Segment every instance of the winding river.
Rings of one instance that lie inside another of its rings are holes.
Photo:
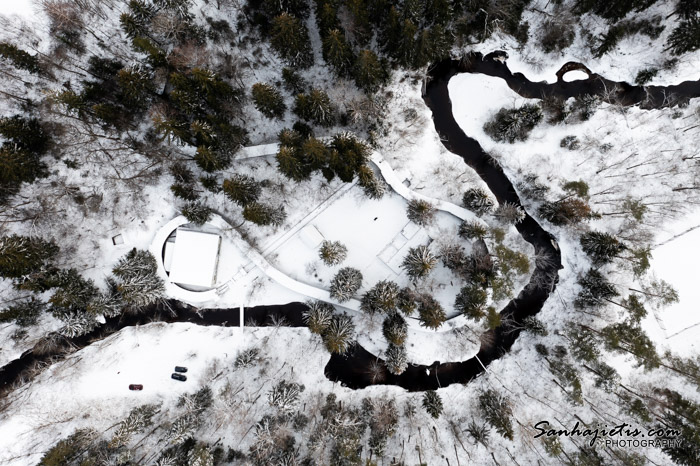
[[[484,56],[473,51],[460,60],[444,60],[431,67],[426,80],[423,99],[432,112],[435,127],[445,147],[462,158],[486,183],[500,203],[507,202],[522,205],[512,184],[498,164],[476,141],[465,134],[454,119],[448,89],[448,81],[458,73],[476,73],[502,78],[511,89],[526,98],[540,98],[551,96],[565,98],[596,94],[606,101],[623,105],[639,105],[644,108],[659,108],[673,105],[700,96],[700,81],[687,81],[673,86],[633,86],[627,83],[611,81],[590,71],[583,64],[567,63],[557,73],[556,83],[531,82],[521,73],[511,73],[505,61],[504,52],[495,52]],[[538,313],[557,283],[562,258],[554,238],[528,214],[517,228],[522,237],[534,247],[536,254],[550,260],[538,262],[527,286],[501,311],[502,325],[483,334],[479,352],[467,361],[441,363],[437,361],[431,365],[410,365],[403,374],[396,376],[383,369],[378,372],[370,370],[379,359],[356,343],[345,355],[332,355],[325,369],[325,376],[352,389],[358,389],[377,384],[397,385],[411,391],[434,389],[456,383],[466,383],[485,371],[486,366],[508,352],[519,336],[518,324],[528,317]],[[0,394],[9,393],[14,385],[29,376],[34,367],[45,365],[129,326],[155,321],[174,322],[189,322],[201,325],[239,326],[240,309],[197,310],[185,304],[172,300],[157,306],[151,306],[144,313],[111,318],[87,335],[71,339],[60,339],[56,348],[40,351],[38,346],[0,369]],[[263,327],[284,316],[287,326],[304,326],[301,319],[304,303],[290,303],[285,305],[252,307],[244,309],[244,322]],[[588,79],[569,82],[563,81],[563,75],[570,70],[582,70],[589,74]]]

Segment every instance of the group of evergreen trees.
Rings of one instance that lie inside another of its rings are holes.
[[[47,166],[41,159],[50,146],[51,138],[39,120],[35,118],[26,118],[20,115],[15,115],[11,117],[0,117],[0,135],[4,140],[0,146],[0,206],[4,203],[19,190],[22,183],[31,183],[36,179],[47,175]]]
[[[367,196],[373,199],[381,198],[385,191],[385,187],[374,172],[368,165],[370,152],[370,148],[362,141],[350,133],[340,133],[335,135],[328,144],[314,137],[306,126],[297,124],[294,129],[285,129],[279,134],[280,147],[276,157],[279,171],[293,181],[299,182],[307,179],[318,169],[329,182],[337,176],[344,182],[350,182],[357,176],[358,182]]]
[[[31,237],[13,235],[0,238],[0,277],[12,279],[16,288],[36,293],[53,292],[46,303],[37,296],[31,297],[0,311],[0,321],[15,321],[21,326],[35,325],[41,313],[46,309],[65,324],[58,332],[65,337],[75,337],[89,332],[98,325],[97,320],[98,316],[113,317],[126,310],[138,310],[163,298],[164,284],[158,275],[156,259],[149,252],[133,249],[115,265],[112,277],[108,277],[106,290],[102,292],[91,279],[84,278],[77,269],[60,269],[54,263],[60,248],[53,242]]]

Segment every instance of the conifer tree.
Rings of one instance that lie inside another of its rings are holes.
[[[436,391],[432,390],[426,390],[424,394],[422,402],[423,407],[426,409],[427,413],[431,415],[435,419],[439,418],[443,411],[443,405],[442,400],[440,396]]]
[[[429,295],[423,295],[420,299],[420,303],[418,309],[420,325],[433,330],[436,330],[446,321],[447,317],[445,311],[441,305],[436,299]]]
[[[544,202],[538,210],[538,214],[555,225],[566,225],[579,223],[591,218],[595,215],[586,201],[576,198],[567,198],[554,202]]]
[[[206,223],[211,219],[212,213],[212,209],[200,202],[188,202],[181,210],[183,216],[185,216],[187,220],[195,225],[202,225]]]
[[[417,199],[412,199],[408,201],[407,210],[407,217],[412,221],[419,225],[424,226],[431,224],[434,218],[436,211],[435,207],[428,201]]]
[[[487,228],[483,224],[476,220],[471,221],[464,221],[460,224],[458,232],[459,236],[467,240],[472,240],[483,239],[488,232]]]
[[[591,258],[594,265],[603,265],[610,262],[622,252],[626,249],[626,246],[618,240],[612,235],[607,233],[595,231],[590,231],[582,235],[580,239],[580,243],[585,253]]]
[[[360,271],[351,267],[344,267],[338,271],[332,280],[330,286],[330,294],[331,298],[335,299],[339,302],[349,301],[361,286],[363,277]]]
[[[0,276],[4,278],[11,278],[18,279],[23,277],[40,271],[48,267],[59,249],[53,241],[46,241],[42,239],[16,235],[0,237]]]
[[[471,283],[463,287],[457,296],[454,305],[456,309],[466,316],[477,321],[484,317],[486,313],[487,292],[477,284]]]
[[[343,262],[347,256],[347,247],[338,241],[332,241],[324,240],[321,245],[319,252],[319,256],[326,265],[331,266],[337,265]]]
[[[252,222],[258,225],[265,226],[281,226],[287,216],[283,206],[274,207],[266,204],[255,201],[245,205],[243,212],[244,219]]]
[[[488,213],[494,208],[494,202],[487,192],[480,188],[469,188],[463,196],[462,202],[465,207],[480,216]]]
[[[354,55],[351,46],[347,41],[343,32],[338,29],[333,29],[328,32],[323,39],[322,45],[323,57],[326,62],[333,70],[338,77],[348,77],[351,73],[353,67]]]
[[[300,150],[304,160],[311,170],[318,170],[326,167],[329,161],[330,151],[324,142],[313,137],[308,137],[302,144]]]
[[[0,323],[5,323],[14,322],[21,327],[26,327],[36,325],[40,316],[46,309],[46,303],[33,297],[31,299],[19,302],[0,311]]]
[[[327,93],[319,89],[313,88],[306,94],[301,93],[296,95],[295,102],[294,113],[303,119],[325,127],[329,127],[334,125],[336,121],[336,109]]]
[[[354,75],[355,81],[358,87],[368,93],[376,92],[384,81],[387,79],[386,65],[382,63],[375,53],[370,50],[365,49],[360,51],[355,61],[354,70]]]
[[[242,207],[244,207],[252,203],[257,202],[262,192],[262,187],[260,183],[248,175],[238,174],[233,174],[231,178],[224,180],[222,187],[224,193],[229,199]]]
[[[285,145],[281,145],[276,156],[278,170],[286,177],[294,181],[299,182],[309,178],[310,174],[306,168],[297,149]]]
[[[353,134],[348,132],[343,132],[335,135],[330,143],[331,153],[329,168],[344,182],[351,182],[354,176],[359,173],[361,167],[365,166],[369,160],[371,151],[368,145]]]
[[[321,301],[315,300],[317,301],[309,301],[306,303],[307,307],[302,316],[303,320],[308,325],[310,332],[317,334],[322,335],[330,324],[334,312],[334,308],[331,304]]]
[[[360,304],[362,310],[371,314],[375,314],[376,312],[391,313],[397,308],[400,290],[398,285],[391,281],[383,280],[378,282],[369,290],[364,294]]]
[[[496,141],[512,143],[526,140],[534,127],[542,120],[543,116],[542,111],[538,105],[526,104],[518,108],[509,109],[503,108],[488,122],[484,126],[484,131]]]
[[[408,367],[407,353],[404,345],[395,345],[390,343],[385,354],[385,364],[388,371],[395,375],[401,375]]]
[[[405,344],[407,336],[408,327],[405,318],[395,311],[391,311],[387,316],[383,322],[382,329],[384,336],[389,343],[399,346]]]
[[[512,411],[509,400],[492,389],[488,389],[480,394],[479,399],[479,409],[487,422],[501,435],[506,439],[513,440],[513,428],[511,419]]]
[[[349,316],[342,314],[344,315],[334,315],[329,324],[322,335],[325,345],[329,352],[339,354],[344,354],[349,348],[354,334],[355,328],[351,318]]]
[[[125,304],[136,308],[146,306],[162,299],[164,291],[164,285],[162,280],[158,275],[156,258],[148,251],[134,248],[117,262],[112,271],[116,278],[117,288]]]
[[[417,307],[416,303],[415,294],[410,288],[404,286],[399,292],[397,299],[397,307],[403,314],[407,316],[411,316]]]
[[[610,325],[604,328],[601,333],[605,345],[608,350],[624,353],[630,353],[636,357],[639,365],[649,370],[659,367],[661,361],[656,351],[655,345],[640,326],[630,321],[626,321]]]
[[[416,247],[410,248],[401,265],[411,279],[416,280],[427,276],[435,266],[437,263],[437,259],[426,245],[422,245]]]
[[[36,55],[32,55],[10,43],[6,42],[0,42],[0,56],[8,61],[17,68],[25,70],[31,73],[39,73],[39,63]]]
[[[358,171],[358,185],[362,187],[365,194],[371,199],[380,199],[384,194],[386,190],[384,185],[377,177],[372,169],[366,165],[362,165]]]
[[[252,91],[253,101],[256,108],[267,117],[271,119],[275,118],[279,119],[283,118],[286,109],[286,105],[280,92],[272,85],[265,83],[257,83],[252,86]]]
[[[125,68],[120,70],[117,75],[117,82],[121,90],[122,102],[125,106],[140,109],[146,108],[151,94],[155,92],[155,87],[153,83],[152,78],[148,72],[144,69],[139,67]]]
[[[279,55],[292,66],[303,68],[307,68],[313,64],[313,55],[311,49],[309,35],[306,26],[298,19],[285,11],[272,20],[272,26],[270,42],[272,46]]]
[[[515,204],[509,202],[505,202],[497,207],[494,212],[494,216],[499,220],[505,223],[509,224],[516,225],[523,221],[526,215],[524,210],[519,206]]]
[[[585,275],[579,278],[578,284],[582,287],[574,302],[575,307],[580,308],[584,308],[602,305],[607,301],[618,295],[618,293],[613,285],[607,281],[605,277],[597,270],[593,269],[589,269]]]

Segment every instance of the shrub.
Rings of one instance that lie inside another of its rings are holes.
[[[430,203],[428,201],[415,199],[411,199],[408,203],[407,208],[407,217],[412,221],[421,226],[426,226],[433,222],[436,211],[435,207]]]
[[[638,72],[635,78],[635,83],[638,85],[644,85],[648,83],[658,74],[659,70],[656,68],[646,68],[639,71]]]
[[[577,136],[574,135],[564,136],[560,142],[560,147],[565,148],[572,151],[577,150],[580,146],[580,142]]]
[[[319,251],[319,256],[326,265],[331,266],[337,265],[343,262],[347,256],[347,247],[338,241],[332,241],[324,240]]]

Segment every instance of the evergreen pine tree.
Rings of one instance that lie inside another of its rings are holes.
[[[436,299],[429,295],[423,295],[420,299],[420,303],[418,309],[420,325],[433,330],[436,330],[446,321],[447,317],[443,308]]]
[[[309,137],[301,144],[300,152],[304,160],[311,170],[316,170],[321,169],[327,166],[329,159],[330,153],[329,149],[324,142],[313,137]]]
[[[279,55],[293,67],[307,68],[313,64],[313,56],[311,48],[309,36],[306,26],[298,19],[287,12],[283,12],[272,20],[272,26],[270,42],[272,46]]]
[[[384,194],[386,190],[384,185],[377,177],[372,169],[366,165],[362,165],[358,171],[358,185],[362,187],[365,195],[371,199],[380,199]]]
[[[455,300],[455,309],[456,309],[466,316],[476,321],[478,321],[486,315],[487,292],[477,284],[471,283],[462,288]]]
[[[467,240],[472,240],[483,239],[488,232],[487,228],[483,224],[476,220],[471,221],[464,221],[460,224],[458,232],[459,236]]]
[[[291,180],[299,182],[309,178],[310,174],[304,165],[304,164],[298,150],[293,147],[285,145],[281,145],[276,156],[278,171]]]
[[[574,302],[575,307],[580,308],[584,308],[602,305],[607,301],[618,295],[618,293],[613,285],[597,270],[593,269],[589,269],[585,275],[579,278],[578,284],[582,287]]]
[[[402,345],[395,345],[390,343],[385,354],[385,364],[388,371],[395,375],[400,375],[407,369],[408,365],[407,355],[405,347]]]
[[[414,293],[409,287],[403,287],[399,292],[397,299],[397,307],[403,314],[407,316],[411,316],[417,307]]]
[[[673,55],[680,55],[700,49],[700,15],[696,15],[680,22],[668,39],[668,45]],[[694,2],[679,2],[691,4]]]
[[[351,318],[349,316],[342,314],[344,315],[334,315],[329,324],[322,335],[325,345],[329,352],[339,354],[344,354],[349,348],[354,334],[355,328]]]
[[[255,201],[245,205],[243,212],[244,219],[252,222],[258,225],[265,226],[281,226],[287,216],[283,206],[275,207]]]
[[[511,419],[512,411],[509,400],[492,389],[488,389],[479,395],[479,409],[487,422],[501,435],[506,439],[513,440],[513,428]]]
[[[182,214],[189,222],[199,226],[205,224],[210,220],[212,215],[212,211],[209,207],[204,204],[200,202],[188,202],[182,209]]]
[[[20,327],[26,327],[36,325],[40,316],[46,310],[46,303],[33,297],[31,299],[20,302],[0,311],[0,323],[5,323],[14,322]]]
[[[319,252],[319,256],[326,265],[331,266],[337,265],[343,262],[347,256],[347,247],[338,241],[332,241],[324,240],[321,245]]]
[[[39,62],[36,55],[32,55],[10,43],[6,42],[0,42],[0,56],[8,61],[17,68],[25,70],[31,73],[39,73]]]
[[[534,127],[542,120],[543,116],[542,111],[538,105],[526,104],[518,108],[511,109],[501,108],[494,117],[484,125],[484,131],[496,141],[512,143],[526,140]]]
[[[494,212],[494,216],[499,220],[507,224],[517,225],[524,220],[526,215],[524,210],[519,206],[513,203],[505,202],[497,207]]]
[[[146,306],[161,300],[164,292],[164,283],[158,275],[158,271],[156,259],[149,251],[141,250],[134,248],[117,262],[112,271],[116,278],[117,288],[125,304],[136,308]]]
[[[331,298],[335,299],[339,302],[349,301],[362,285],[362,273],[357,269],[350,267],[344,267],[338,271],[332,280],[330,286],[330,294]]]
[[[197,443],[190,451],[188,455],[187,462],[188,466],[215,466],[215,460],[210,447],[203,443]]]
[[[0,276],[4,278],[11,278],[18,279],[41,271],[49,266],[54,256],[58,253],[59,249],[53,241],[46,241],[42,239],[16,235],[0,237]]]
[[[400,290],[397,284],[391,281],[383,280],[378,282],[369,290],[364,294],[361,303],[361,309],[366,312],[373,314],[377,312],[390,313],[394,311],[397,307]]]
[[[150,95],[155,92],[155,87],[153,83],[152,78],[148,72],[144,69],[139,67],[125,68],[120,70],[117,75],[117,82],[121,91],[121,99],[123,104],[128,107],[139,109],[146,108]]]
[[[427,276],[435,266],[437,263],[437,259],[426,245],[422,245],[416,247],[410,248],[401,265],[411,279],[416,280]]]
[[[639,325],[629,321],[625,321],[607,326],[601,332],[606,348],[611,351],[617,351],[623,353],[630,353],[637,358],[638,364],[649,370],[659,367],[661,361],[657,353],[653,342]]]
[[[368,145],[353,134],[348,132],[343,132],[335,135],[330,143],[331,152],[329,168],[344,182],[351,182],[355,174],[359,173],[361,167],[365,166],[369,160],[371,151]]]
[[[262,187],[260,183],[251,177],[246,175],[238,174],[233,174],[231,178],[224,180],[222,187],[224,194],[232,201],[243,207],[255,202],[259,199],[262,191]]]
[[[372,93],[377,91],[381,85],[387,78],[386,65],[382,63],[373,51],[365,49],[360,51],[355,61],[354,70],[354,75],[355,81],[358,87],[368,93]]]
[[[317,334],[322,335],[330,324],[333,317],[334,308],[331,304],[321,301],[308,301],[306,304],[308,309],[304,311],[302,317],[304,321],[308,326],[311,332]]]
[[[306,94],[301,93],[296,95],[295,102],[294,113],[303,119],[325,127],[329,127],[334,125],[336,121],[336,109],[327,93],[319,89],[313,88]]]
[[[595,231],[590,231],[582,235],[580,239],[580,243],[585,253],[591,258],[594,265],[603,265],[609,263],[617,256],[626,249],[626,246],[618,240],[612,235],[607,233]]]
[[[323,57],[326,62],[333,70],[338,77],[348,77],[353,67],[354,58],[352,49],[346,39],[344,33],[337,29],[333,29],[328,32],[323,39],[322,44]]]
[[[404,345],[406,341],[408,327],[405,318],[395,311],[391,311],[387,316],[383,322],[382,329],[384,336],[389,343],[399,346]]]
[[[256,108],[267,117],[271,119],[282,119],[286,108],[282,95],[274,86],[266,83],[257,83],[252,86],[252,91],[253,101]]]
[[[407,210],[407,217],[412,221],[419,225],[424,226],[431,224],[434,218],[436,211],[435,207],[428,201],[416,199],[412,199],[408,201]]]
[[[575,224],[591,218],[595,215],[586,201],[576,198],[566,198],[556,202],[544,202],[538,210],[540,216],[555,225],[564,225]]]
[[[443,411],[443,405],[442,400],[440,396],[436,391],[432,390],[426,390],[424,394],[422,402],[423,407],[426,409],[427,413],[431,415],[435,419],[439,418]]]
[[[486,191],[480,188],[469,188],[463,196],[462,202],[465,207],[480,216],[491,212],[494,206],[494,202]]]

